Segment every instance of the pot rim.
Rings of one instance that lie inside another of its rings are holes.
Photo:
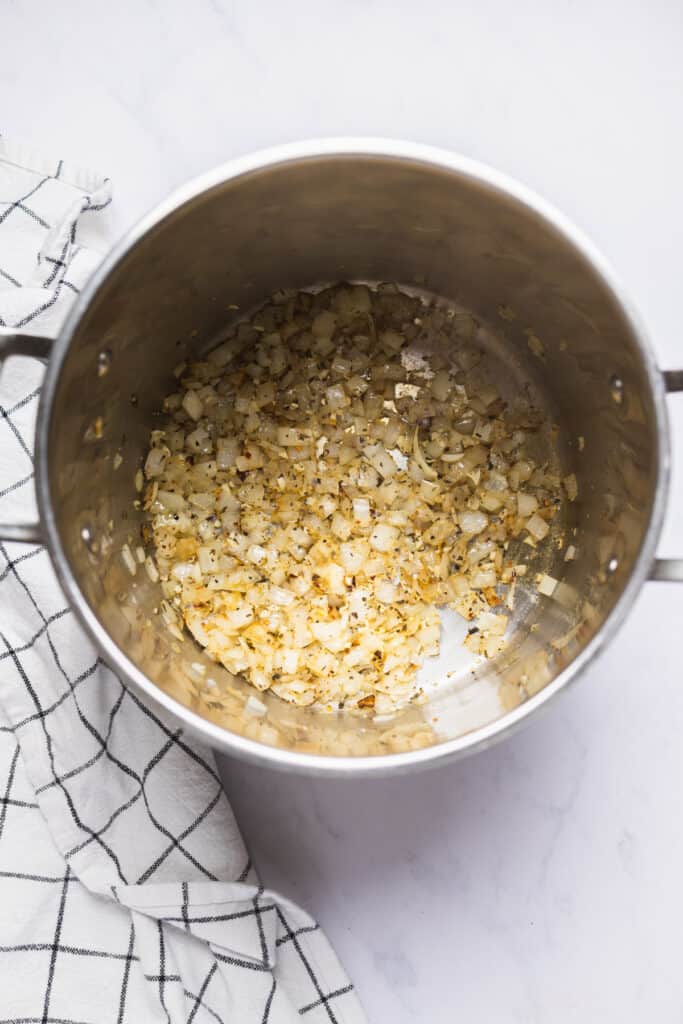
[[[363,777],[405,773],[423,766],[441,764],[487,747],[520,728],[535,712],[546,706],[591,664],[618,630],[652,568],[664,516],[670,473],[670,433],[663,378],[645,328],[610,266],[583,233],[541,196],[499,171],[464,156],[424,144],[373,137],[342,137],[317,139],[285,144],[237,157],[179,187],[128,230],[103,259],[72,306],[52,350],[41,394],[36,433],[36,489],[40,517],[54,569],[72,608],[108,665],[154,704],[175,716],[185,727],[221,753],[234,754],[250,762],[309,775]],[[653,399],[657,426],[658,471],[650,518],[641,548],[623,590],[601,627],[570,664],[532,698],[492,722],[452,739],[410,752],[354,757],[309,754],[270,746],[232,732],[200,716],[160,689],[131,661],[106,632],[85,599],[72,572],[60,538],[52,506],[48,471],[51,410],[63,362],[81,319],[108,276],[143,236],[185,203],[230,180],[285,163],[335,156],[373,156],[414,162],[469,178],[518,201],[554,228],[586,259],[621,309],[638,343]]]

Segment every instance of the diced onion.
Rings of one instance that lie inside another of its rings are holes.
[[[535,496],[527,493],[517,492],[517,498],[518,514],[525,519],[538,510],[538,502]]]
[[[200,398],[194,390],[188,390],[185,394],[182,401],[182,407],[191,419],[196,421],[201,417],[203,410],[203,406]]]
[[[246,556],[249,561],[257,565],[260,565],[264,563],[268,557],[268,553],[266,549],[260,545],[256,544],[253,544],[247,549]]]
[[[465,511],[460,513],[458,521],[463,533],[468,534],[477,534],[485,530],[488,524],[488,516],[482,512]]]
[[[239,442],[234,438],[221,438],[217,441],[216,450],[216,460],[218,469],[222,470],[229,469],[235,462],[239,449]]]
[[[493,554],[496,548],[495,542],[487,539],[482,541],[474,541],[469,547],[467,556],[468,562],[471,566],[477,564]]]
[[[156,500],[161,506],[171,512],[181,512],[186,506],[186,499],[179,493],[159,489],[156,493]]]
[[[387,580],[378,580],[375,586],[374,591],[377,600],[384,604],[391,604],[396,600],[398,593],[397,587],[394,584]]]
[[[135,576],[137,571],[137,563],[128,544],[124,544],[121,550],[121,554],[124,564],[131,576]]]
[[[540,577],[537,587],[539,593],[545,596],[551,596],[557,587],[558,581],[554,578],[544,573]]]
[[[550,528],[546,521],[537,514],[533,514],[528,520],[526,524],[529,533],[537,540],[542,540],[548,535]]]
[[[287,447],[304,445],[310,442],[310,436],[307,431],[289,427],[279,427],[277,431],[277,444]]]
[[[391,454],[378,444],[374,446],[369,446],[364,449],[364,455],[381,476],[387,479],[393,476],[397,470],[397,464]]]
[[[196,579],[198,574],[196,563],[186,562],[178,562],[173,565],[171,572],[172,577],[181,581],[188,579]]]
[[[169,449],[165,446],[160,448],[151,448],[146,459],[144,468],[145,476],[151,478],[160,476],[171,454]]]
[[[476,590],[495,587],[497,580],[497,576],[495,570],[481,570],[474,573],[471,578],[471,586]]]
[[[267,708],[265,704],[257,698],[250,694],[245,704],[244,711],[247,716],[263,717],[267,712]]]
[[[327,388],[325,393],[328,407],[331,411],[336,411],[350,405],[350,400],[342,385],[336,384]]]
[[[568,499],[572,502],[575,501],[578,495],[578,487],[576,475],[573,473],[563,478],[563,482]]]
[[[340,559],[341,563],[348,573],[353,574],[359,573],[364,566],[367,558],[367,545],[361,542],[349,542],[341,544],[340,549]]]
[[[354,498],[352,503],[353,511],[353,515],[356,520],[360,522],[369,522],[371,517],[370,512],[370,504],[368,499],[364,498]]]
[[[522,394],[501,396],[488,381],[493,364],[478,345],[478,323],[467,313],[406,295],[395,286],[346,284],[309,293],[282,291],[247,321],[234,325],[221,345],[207,355],[192,355],[176,370],[175,391],[164,401],[165,420],[151,430],[149,451],[135,479],[145,543],[151,526],[153,554],[132,540],[121,548],[122,563],[134,576],[139,564],[160,592],[159,615],[175,640],[183,640],[183,624],[208,657],[252,683],[254,694],[233,710],[234,692],[206,678],[204,660],[185,669],[193,691],[242,715],[245,734],[263,742],[279,743],[279,731],[265,722],[267,707],[255,694],[269,689],[286,701],[335,713],[345,705],[387,720],[396,709],[425,700],[416,677],[420,665],[439,651],[441,627],[437,606],[446,605],[473,624],[464,642],[475,656],[496,658],[504,647],[508,618],[500,608],[513,608],[516,582],[528,569],[510,557],[520,540],[535,549],[548,535],[561,502],[577,498],[575,474],[563,477],[550,451],[540,458],[534,437],[543,427],[543,419]],[[563,555],[549,542],[541,563],[549,567]],[[553,578],[544,573],[537,586],[545,594]]]
[[[385,553],[391,551],[396,545],[399,534],[398,529],[385,523],[378,523],[373,529],[369,538],[370,546],[376,551]]]

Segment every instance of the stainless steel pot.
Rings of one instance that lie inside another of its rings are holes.
[[[2,538],[46,544],[62,587],[103,657],[120,676],[218,749],[283,768],[326,774],[361,774],[403,771],[479,749],[513,730],[577,677],[620,625],[645,579],[683,579],[683,562],[654,558],[669,484],[669,433],[664,393],[683,389],[683,372],[660,372],[643,330],[602,259],[564,218],[528,190],[469,160],[426,147],[378,140],[335,140],[287,146],[233,161],[178,191],[134,228],[112,251],[75,303],[58,340],[2,333],[0,356],[31,355],[48,361],[37,426],[36,478],[40,523],[0,526]],[[133,483],[157,408],[170,387],[170,371],[186,354],[217,339],[228,324],[281,287],[301,287],[340,279],[396,281],[453,299],[473,311],[511,379],[532,381],[558,425],[562,460],[577,473],[580,491],[566,530],[575,530],[576,559],[567,562],[558,548],[546,553],[541,567],[561,581],[552,597],[540,597],[531,582],[521,583],[510,645],[494,662],[457,675],[421,709],[413,708],[391,721],[323,715],[266,696],[267,714],[254,718],[245,704],[251,688],[205,659],[189,637],[181,642],[170,635],[155,612],[160,593],[140,571],[131,579],[120,556],[124,542],[140,543],[140,520]]]

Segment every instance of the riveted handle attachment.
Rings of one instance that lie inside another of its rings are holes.
[[[651,580],[671,582],[683,582],[683,559],[675,559],[657,558],[654,563],[650,576]],[[670,370],[663,373],[665,387],[668,393],[683,392],[683,370]]]

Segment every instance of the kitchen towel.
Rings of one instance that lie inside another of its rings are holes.
[[[210,754],[162,714],[149,708],[104,665],[71,613],[42,547],[0,543],[0,1024],[192,1024],[286,1024],[300,1019],[312,1024],[362,1024],[366,1020],[353,988],[318,925],[295,904],[261,887],[246,851]],[[0,327],[56,334],[69,306],[100,258],[94,249],[111,197],[109,180],[58,161],[48,161],[0,138]],[[33,361],[13,360],[4,368],[0,397],[0,523],[32,514],[33,423],[39,392],[40,370]]]

